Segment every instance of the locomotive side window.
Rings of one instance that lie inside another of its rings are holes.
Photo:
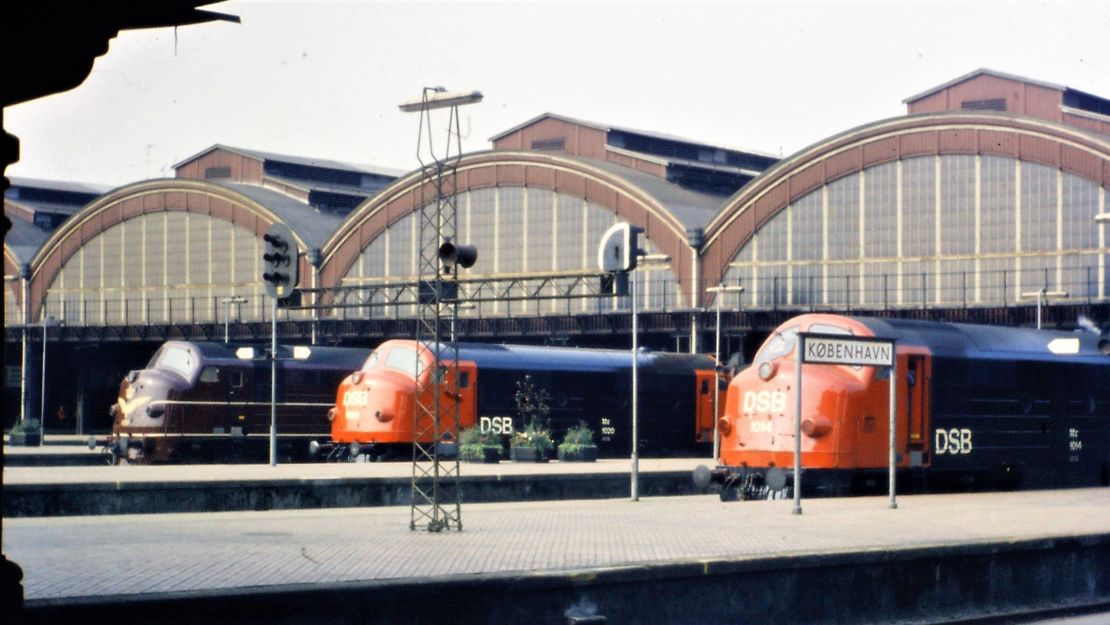
[[[232,387],[239,388],[243,387],[244,383],[243,371],[233,371],[231,375],[231,383]]]
[[[158,364],[159,367],[169,369],[178,373],[185,377],[189,377],[193,369],[194,365],[193,357],[188,350],[174,347],[166,349],[162,354]]]
[[[215,383],[219,381],[219,367],[210,366],[203,369],[200,376],[199,381],[205,383]]]
[[[470,375],[468,371],[462,371],[459,375],[459,381],[458,385],[460,389],[464,389],[469,388],[470,384]]]
[[[772,361],[793,351],[799,330],[799,326],[793,326],[783,331],[777,333],[766,343],[757,356],[754,362],[756,366],[764,362]]]

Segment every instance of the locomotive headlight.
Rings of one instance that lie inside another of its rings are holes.
[[[351,378],[352,384],[357,385],[361,383],[363,377],[363,373],[361,371],[357,371],[352,374]]]
[[[767,361],[760,364],[758,371],[759,377],[764,381],[769,381],[775,374],[777,370],[777,366],[771,361]]]
[[[329,422],[333,422],[336,417],[336,411],[335,407],[333,407],[328,410],[327,414],[327,418]]]

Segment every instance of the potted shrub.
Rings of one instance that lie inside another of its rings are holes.
[[[546,417],[550,410],[548,402],[549,395],[546,390],[535,386],[530,375],[526,375],[523,380],[517,382],[517,388],[514,398],[521,423],[527,424],[524,430],[515,432],[511,438],[510,453],[513,461],[534,462],[546,462],[551,458],[554,447]]]
[[[511,439],[511,456],[513,461],[528,462],[546,462],[551,458],[554,447],[548,428],[537,420],[533,419],[523,430],[515,432]]]
[[[502,452],[502,448],[499,436],[481,432],[479,428],[475,427],[461,431],[459,438],[459,448],[460,460],[469,462],[490,463],[499,463]]]
[[[40,422],[36,419],[28,419],[14,425],[9,432],[9,444],[15,446],[41,446]]]
[[[598,448],[593,441],[593,432],[585,422],[581,422],[577,425],[567,430],[562,442],[558,447],[557,452],[559,461],[578,462],[593,462],[597,460],[598,454]]]

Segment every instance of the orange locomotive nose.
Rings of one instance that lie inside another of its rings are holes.
[[[339,442],[382,443],[402,443],[411,442],[411,426],[407,423],[411,420],[412,384],[399,384],[385,376],[379,375],[375,372],[360,372],[343,381],[337,395],[337,405],[333,408],[332,427],[333,440]],[[399,418],[406,414],[406,406],[410,420]]]

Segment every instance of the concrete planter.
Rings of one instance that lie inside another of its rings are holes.
[[[598,457],[598,447],[593,445],[587,446],[580,446],[571,450],[567,450],[564,446],[560,445],[558,449],[558,460],[562,462],[595,462]]]
[[[511,450],[511,459],[516,462],[548,462],[549,458],[537,449],[532,447],[513,447]]]
[[[40,446],[42,441],[40,434],[36,432],[28,432],[26,433],[13,433],[9,435],[9,445],[16,446]]]
[[[461,460],[467,462],[492,464],[499,463],[501,458],[501,452],[500,448],[491,446],[486,446],[476,449],[468,448],[463,446]]]

